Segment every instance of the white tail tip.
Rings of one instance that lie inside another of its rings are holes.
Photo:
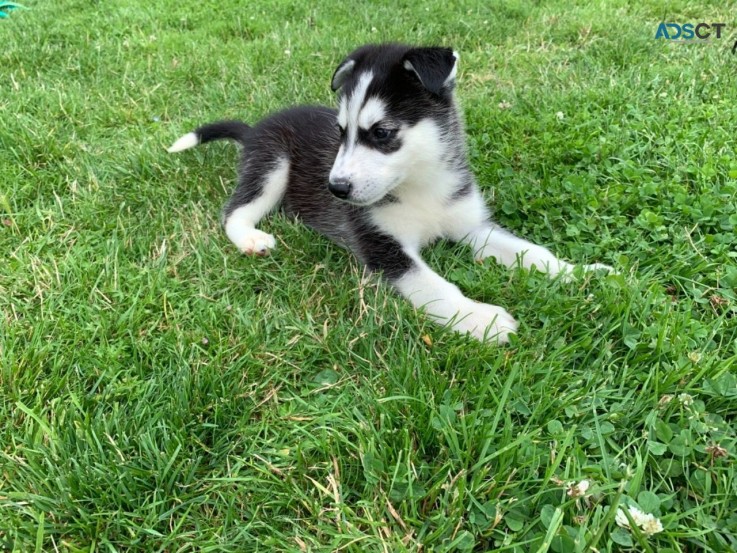
[[[173,145],[169,147],[167,151],[170,153],[174,153],[186,150],[195,146],[199,145],[199,140],[198,136],[193,132],[184,135],[175,141]]]

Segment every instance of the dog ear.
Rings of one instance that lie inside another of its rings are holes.
[[[352,73],[356,64],[355,59],[347,58],[342,61],[334,72],[331,82],[332,91],[334,92],[341,88],[345,82]]]
[[[412,72],[417,76],[424,87],[434,94],[441,95],[452,90],[455,84],[455,79],[457,71],[458,53],[449,48],[433,47],[412,48],[407,52],[403,59],[404,68]]]

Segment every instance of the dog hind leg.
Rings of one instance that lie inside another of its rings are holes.
[[[275,247],[276,243],[274,236],[255,228],[260,220],[277,206],[283,198],[289,176],[289,161],[284,157],[265,170],[257,165],[248,163],[242,168],[237,187],[224,210],[223,223],[227,236],[240,251],[249,255],[268,255],[269,251]]]

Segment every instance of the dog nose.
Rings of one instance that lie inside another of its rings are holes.
[[[346,179],[336,179],[329,181],[328,188],[332,194],[341,199],[346,199],[349,195],[352,185],[350,181]]]

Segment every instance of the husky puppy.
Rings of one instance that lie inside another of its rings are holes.
[[[175,153],[212,140],[233,139],[243,146],[238,185],[224,208],[223,222],[227,236],[244,254],[266,255],[277,244],[273,236],[256,228],[260,220],[278,205],[324,235],[351,250],[369,270],[379,272],[401,294],[437,322],[481,340],[504,343],[519,325],[503,307],[471,301],[458,288],[431,269],[420,257],[422,247],[442,237],[467,244],[478,260],[490,257],[508,267],[534,267],[551,275],[570,276],[573,266],[552,254],[549,250],[517,237],[493,222],[469,166],[461,118],[454,94],[459,55],[449,48],[386,44],[362,46],[341,62],[332,76],[332,89],[339,92],[339,108],[299,106],[270,116],[252,127],[237,121],[223,121],[205,125],[179,138],[168,150]],[[583,267],[587,270],[609,267],[597,264]]]

